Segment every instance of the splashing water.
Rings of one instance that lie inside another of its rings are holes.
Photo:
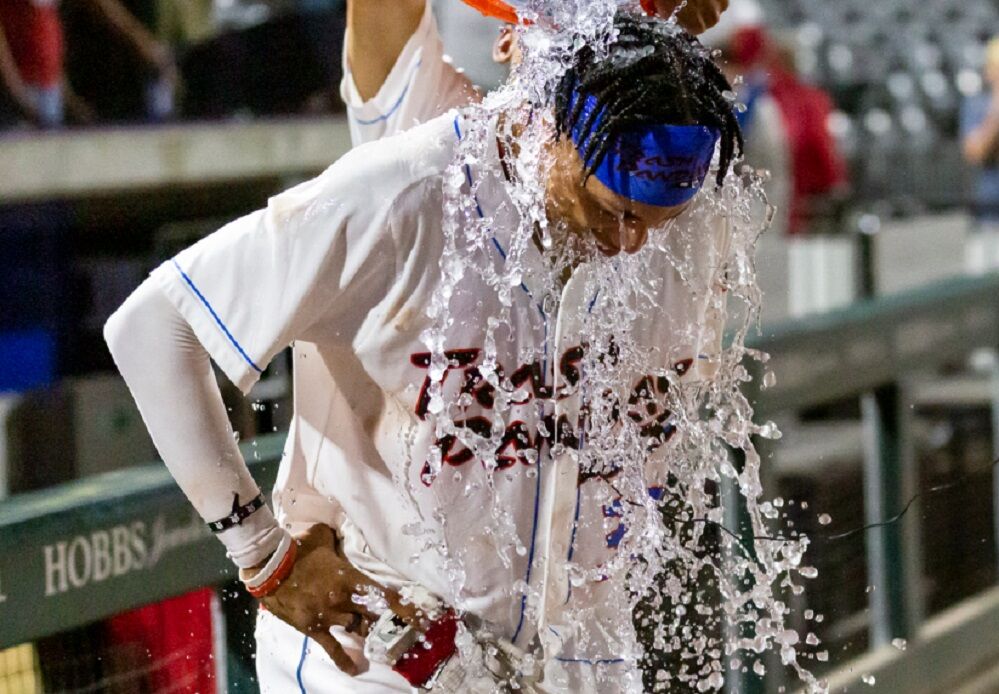
[[[545,104],[576,50],[586,44],[601,50],[612,42],[617,0],[529,2],[520,14],[531,22],[518,30],[524,58],[505,86],[461,114],[455,125],[462,138],[443,182],[445,250],[440,260],[442,280],[428,312],[433,324],[422,337],[430,352],[428,406],[440,441],[459,442],[487,471],[479,483],[456,469],[446,447],[433,447],[423,477],[439,501],[433,518],[448,536],[448,502],[436,481],[446,480],[469,495],[486,492],[481,532],[505,569],[527,565],[527,576],[511,585],[510,602],[522,605],[520,621],[540,631],[525,651],[572,661],[600,661],[592,670],[600,691],[717,691],[738,670],[765,674],[758,655],[772,649],[812,693],[826,688],[800,664],[800,650],[819,643],[811,635],[806,644],[789,626],[789,595],[798,595],[815,570],[802,565],[808,538],[793,535],[787,542],[754,542],[779,530],[763,501],[759,458],[752,437],[779,438],[773,424],[757,425],[742,387],[751,379],[745,362],[768,358],[745,347],[745,338],[758,321],[760,298],[754,261],[755,245],[771,215],[759,179],[749,172],[728,176],[723,187],[706,186],[688,212],[651,233],[648,245],[633,256],[600,257],[589,239],[573,235],[549,217],[545,203],[554,125]],[[448,335],[465,318],[455,307],[470,303],[483,332],[482,356],[460,390],[446,376],[459,365]],[[431,544],[444,556],[454,594],[459,596],[482,559],[446,541]],[[525,507],[522,493],[510,494],[514,473],[536,494]],[[552,669],[555,684],[573,688],[572,671]],[[507,156],[509,181],[495,160],[498,140]],[[488,400],[472,426],[469,409]],[[466,635],[458,642],[467,658],[472,651]],[[526,513],[534,530],[526,536],[521,518]],[[504,192],[500,204],[490,204],[498,187]]]

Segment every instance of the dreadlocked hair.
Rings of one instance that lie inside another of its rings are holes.
[[[601,164],[617,134],[643,126],[660,125],[701,125],[715,128],[720,134],[720,165],[716,183],[721,186],[733,161],[743,152],[743,136],[734,109],[731,85],[700,42],[683,30],[657,19],[620,13],[614,20],[617,37],[604,57],[588,45],[575,52],[569,68],[560,80],[553,100],[558,135],[570,135],[579,124],[582,137],[579,146],[587,177],[591,176]],[[587,95],[597,99],[597,106],[582,124],[577,123],[583,112]]]

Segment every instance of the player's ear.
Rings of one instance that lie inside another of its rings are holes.
[[[509,64],[514,60],[516,51],[516,35],[512,25],[506,23],[501,29],[499,35],[494,43],[492,56],[494,61],[500,64]]]

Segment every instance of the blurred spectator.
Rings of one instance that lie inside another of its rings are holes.
[[[771,94],[782,115],[791,155],[792,184],[788,212],[788,312],[792,317],[836,309],[851,304],[857,295],[855,239],[841,233],[845,227],[841,220],[847,180],[846,167],[829,127],[833,107],[830,97],[821,89],[807,84],[799,78],[793,46],[764,38],[761,43],[765,52]]]
[[[63,67],[63,35],[57,6],[54,0],[4,0],[0,5],[0,75],[8,99],[17,110],[16,116],[7,120],[24,119],[43,127],[54,127],[63,123],[65,98]]]
[[[773,176],[766,191],[779,212],[773,228],[793,235],[807,231],[811,218],[831,198],[842,192],[847,180],[846,167],[828,127],[832,106],[830,98],[819,88],[805,84],[798,76],[793,44],[777,40],[768,32],[763,11],[757,0],[731,0],[730,7],[718,25],[701,37],[708,45],[721,49],[725,68],[730,78],[743,77],[736,96],[744,109],[739,115],[746,138],[746,161],[749,165],[770,170]]]
[[[239,114],[282,115],[311,111],[329,111],[335,106],[331,97],[339,80],[341,46],[344,23],[344,4],[342,0],[301,0],[270,4],[219,2],[214,5],[206,0],[160,0],[160,34],[176,41],[183,79],[182,112],[189,118],[220,118]]]
[[[208,41],[220,33],[220,27],[214,16],[214,0],[157,0],[156,25],[158,38],[170,45],[179,53],[183,53],[192,46]]]
[[[819,88],[805,83],[798,75],[793,46],[768,41],[764,43],[770,77],[770,91],[782,114],[789,141],[792,159],[793,184],[789,213],[789,234],[806,233],[818,214],[842,196],[847,184],[847,168],[829,128],[830,117],[833,111],[832,101],[826,92]]]
[[[65,2],[62,6],[62,15],[67,44],[66,71],[74,87],[93,109],[101,122],[140,121],[161,121],[171,117],[177,73],[172,51],[167,42],[158,40],[155,33],[157,7],[154,0],[86,0],[86,2]]]
[[[962,107],[961,122],[964,156],[967,162],[978,169],[971,201],[975,225],[966,248],[966,266],[969,271],[977,274],[999,268],[999,37],[987,46],[985,72],[986,89],[980,94],[966,100]]]
[[[22,119],[44,127],[56,127],[63,124],[67,115],[79,122],[91,122],[95,116],[92,108],[74,92],[65,74],[66,41],[58,0],[3,0],[0,4],[0,75],[7,95]],[[117,0],[80,0],[72,5],[73,10],[87,13],[121,39],[156,76],[160,77],[172,75],[172,62],[169,51]],[[106,46],[98,45],[98,51],[107,51]]]
[[[845,187],[846,171],[828,127],[832,101],[822,92],[798,79],[791,50],[784,49],[765,28],[764,14],[757,0],[733,0],[718,26],[703,35],[706,43],[721,50],[722,66],[737,89],[737,114],[745,136],[745,162],[749,166],[771,172],[765,186],[769,202],[776,208],[770,234],[786,251],[786,263],[778,261],[768,269],[767,276],[787,275],[786,305],[777,289],[781,282],[776,282],[769,288],[768,305],[778,302],[777,314],[802,315],[847,304],[854,296],[852,239],[804,234],[815,229],[812,221],[825,202],[833,198]]]
[[[780,110],[771,95],[766,62],[766,39],[763,10],[756,0],[733,0],[718,24],[701,37],[704,43],[721,51],[720,63],[729,80],[736,87],[737,114],[745,139],[744,151],[746,164],[759,171],[768,172],[765,188],[768,200],[776,212],[770,229],[773,234],[781,236],[787,232],[792,173],[788,138]]]
[[[732,83],[736,85],[738,106],[737,116],[744,133],[746,163],[756,169],[768,172],[765,188],[768,200],[775,210],[771,232],[781,236],[788,232],[792,184],[791,157],[788,134],[779,108],[770,92],[770,77],[767,71],[765,58],[766,34],[759,24],[763,14],[739,12],[741,5],[736,3],[734,19],[727,20],[736,25],[747,22],[745,26],[734,26],[731,35],[723,37],[720,44],[723,69]]]

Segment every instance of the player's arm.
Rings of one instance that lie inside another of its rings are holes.
[[[419,26],[425,11],[429,11],[425,0],[347,0],[346,57],[359,95],[366,101],[375,98],[406,45]]]
[[[227,549],[245,581],[272,613],[318,641],[345,673],[355,669],[328,630],[337,625],[363,634],[373,615],[352,600],[361,585],[381,589],[394,610],[403,611],[394,593],[374,584],[346,561],[333,530],[316,526],[294,543],[267,507],[235,443],[211,365],[212,361],[247,395],[271,360],[295,340],[329,339],[329,325],[337,326],[336,339],[349,343],[394,285],[390,278],[400,257],[412,252],[380,217],[382,208],[370,203],[370,180],[385,180],[371,153],[356,150],[315,179],[272,198],[267,207],[230,223],[158,267],[105,325],[105,338],[166,466],[194,507]],[[393,168],[394,160],[385,153],[385,168]]]
[[[392,592],[376,585],[347,562],[333,529],[315,525],[298,538],[290,538],[267,507],[235,443],[208,354],[191,327],[152,280],[147,280],[108,321],[104,335],[117,365],[129,387],[163,461],[193,506],[209,524],[229,517],[256,501],[258,506],[218,535],[226,546],[244,581],[251,581],[267,565],[276,552],[287,552],[295,542],[291,573],[273,593],[261,599],[270,611],[318,642],[345,673],[355,674],[355,666],[328,630],[334,625],[361,631],[376,617],[351,600],[362,586],[373,586],[383,591],[392,606],[403,615],[412,616]]]
[[[430,120],[452,108],[465,105],[479,97],[471,84],[446,58],[429,0],[350,0],[341,95],[346,105],[352,140],[355,146],[402,132],[420,123]],[[386,29],[391,36],[386,40]]]
[[[729,0],[686,0],[686,4],[678,16],[679,23],[691,33],[696,35],[704,32],[717,24],[721,16],[728,8]],[[672,15],[684,0],[643,0],[643,5],[653,5],[659,16],[668,17]]]

